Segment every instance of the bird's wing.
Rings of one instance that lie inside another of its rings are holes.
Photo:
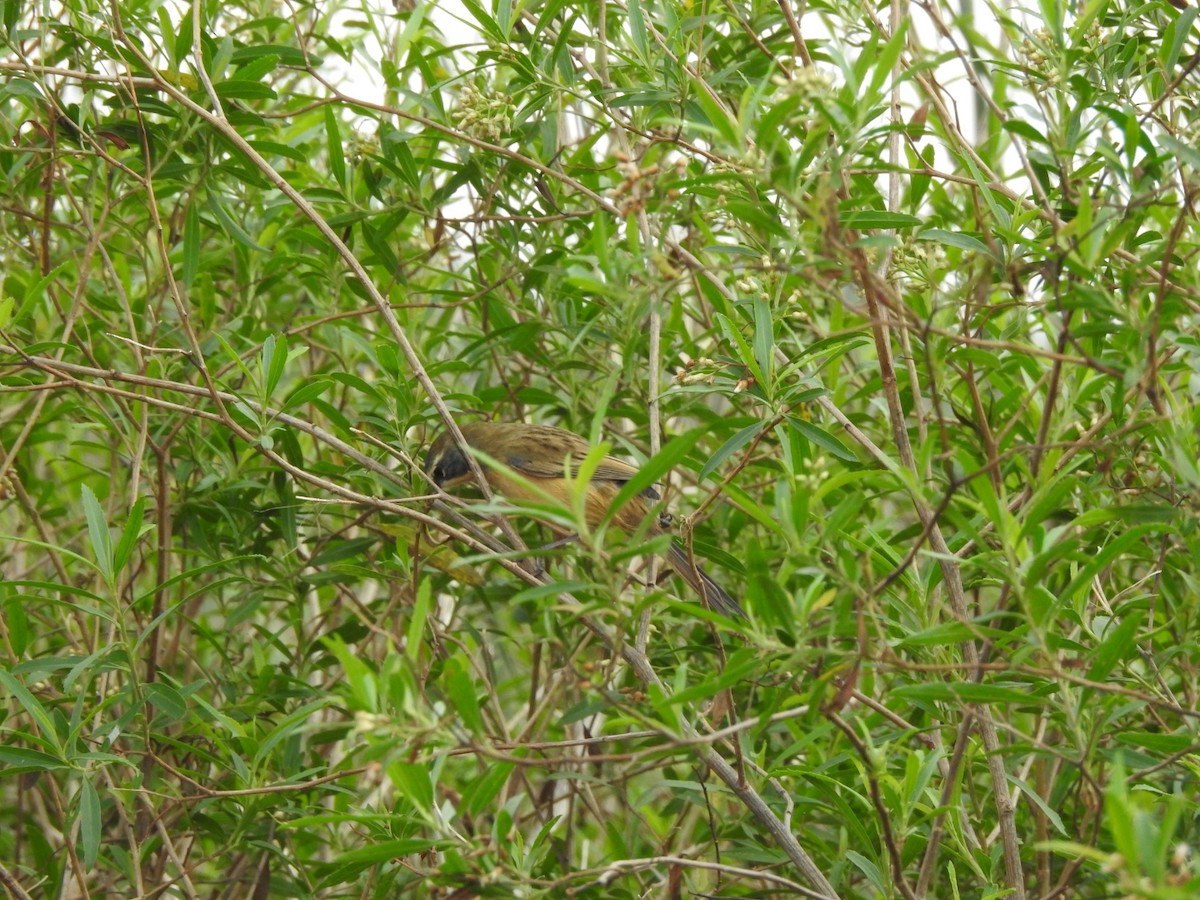
[[[564,453],[560,459],[534,459],[519,453],[509,452],[504,461],[513,469],[531,478],[561,478],[568,467],[572,476],[577,475],[586,455],[586,449],[584,453]],[[594,480],[616,481],[623,482],[627,481],[637,473],[637,468],[613,457],[607,457],[599,462],[593,475]]]
[[[547,451],[536,459],[530,455],[511,450],[505,455],[504,462],[513,469],[531,478],[549,478],[562,477],[565,469],[569,468],[571,475],[577,475],[580,467],[589,452],[589,445],[583,438],[560,429],[548,427],[538,427],[540,445]],[[593,476],[593,480],[626,482],[636,474],[638,468],[613,457],[606,457],[599,462]]]
[[[599,462],[593,475],[594,479],[624,482],[632,478],[638,471],[636,467],[612,457],[606,457]]]

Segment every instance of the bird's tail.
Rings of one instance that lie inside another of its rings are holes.
[[[706,574],[700,566],[692,561],[680,547],[672,543],[666,555],[667,561],[672,567],[706,602],[709,608],[731,618],[746,618],[746,615],[736,600]]]

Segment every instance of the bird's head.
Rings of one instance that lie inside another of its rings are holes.
[[[470,480],[471,474],[469,463],[462,449],[456,444],[452,435],[448,432],[444,432],[431,444],[425,459],[424,470],[438,488],[447,489]]]

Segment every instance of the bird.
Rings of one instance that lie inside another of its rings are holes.
[[[548,495],[569,506],[570,491],[567,473],[574,477],[591,449],[587,439],[559,427],[513,422],[478,421],[459,427],[467,444],[501,465],[478,460],[492,490],[514,502],[544,502]],[[607,455],[595,468],[587,485],[584,508],[586,523],[593,528],[604,522],[618,493],[639,470],[628,463]],[[714,610],[730,618],[746,618],[740,604],[695,563],[674,540],[666,552],[666,560],[675,571]],[[448,431],[440,434],[429,447],[423,470],[439,489],[446,490],[473,481],[469,459]],[[611,523],[630,533],[642,527],[651,514],[651,506],[662,498],[651,486],[627,501],[612,514]],[[649,535],[668,534],[671,517],[663,514],[647,525]]]

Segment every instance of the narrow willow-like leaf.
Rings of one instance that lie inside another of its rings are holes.
[[[703,430],[696,429],[670,439],[658,454],[652,457],[640,466],[636,475],[623,486],[614,499],[606,520],[610,521],[612,516],[622,505],[663,479],[665,475],[685,458],[703,434]]]

